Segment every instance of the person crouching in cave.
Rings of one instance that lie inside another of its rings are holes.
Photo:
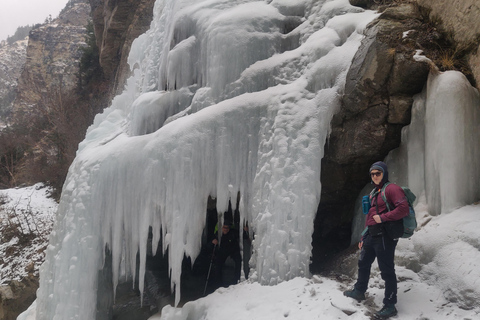
[[[225,220],[222,227],[222,234],[220,242],[218,238],[218,230],[215,234],[215,238],[211,242],[215,246],[214,255],[215,266],[214,273],[215,282],[217,286],[227,286],[232,283],[225,283],[223,276],[223,271],[226,259],[229,257],[235,262],[234,277],[234,283],[236,284],[240,280],[241,266],[241,258],[238,237],[238,233],[233,229],[233,225],[231,221]]]
[[[360,257],[358,263],[358,279],[354,286],[353,290],[345,291],[344,295],[358,301],[365,300],[365,293],[368,287],[369,278],[372,264],[376,257],[382,278],[385,282],[385,289],[383,303],[383,308],[374,314],[374,318],[386,319],[397,314],[397,309],[394,307],[397,302],[397,282],[394,261],[395,251],[398,240],[398,236],[391,237],[391,234],[403,234],[403,223],[401,220],[409,214],[409,208],[408,201],[402,188],[395,184],[391,183],[385,188],[385,197],[388,203],[393,205],[394,209],[389,212],[386,204],[381,196],[379,196],[383,186],[388,182],[388,169],[385,163],[380,161],[373,164],[370,168],[370,176],[375,188],[370,195],[371,208],[368,212],[365,223],[366,227],[361,240],[358,245],[361,250]]]

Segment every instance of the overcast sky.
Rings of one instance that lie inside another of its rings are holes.
[[[0,0],[0,41],[5,40],[8,36],[12,36],[16,32],[17,27],[39,23],[43,23],[50,14],[54,18],[58,17],[59,12],[64,8],[68,0]]]

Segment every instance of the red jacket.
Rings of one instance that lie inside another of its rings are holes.
[[[389,183],[385,189],[385,196],[389,204],[391,211],[388,211],[387,207],[379,190],[378,196],[374,196],[371,200],[371,207],[367,215],[365,223],[366,226],[376,225],[377,224],[373,218],[373,216],[377,214],[376,206],[378,205],[378,215],[379,213],[383,222],[399,220],[405,217],[409,214],[409,210],[408,201],[402,188],[395,184]]]

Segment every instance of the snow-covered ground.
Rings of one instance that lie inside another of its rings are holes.
[[[480,203],[460,208],[450,213],[434,217],[429,215],[424,204],[420,203],[416,207],[418,220],[420,228],[411,239],[400,239],[397,251],[398,302],[397,307],[399,313],[394,319],[410,320],[417,319],[427,320],[460,319],[469,320],[480,319]],[[378,270],[378,266],[374,264],[367,300],[360,303],[343,295],[343,291],[352,287],[356,279],[350,278],[339,280],[314,275],[311,279],[298,278],[273,286],[262,286],[257,283],[244,282],[232,287],[219,289],[207,297],[187,303],[181,308],[165,307],[161,314],[151,317],[150,320],[223,319],[236,320],[253,319],[257,320],[284,319],[296,320],[317,319],[369,319],[374,311],[382,308],[383,290],[383,281]],[[354,265],[351,260],[344,264]],[[356,259],[355,255],[349,259]]]
[[[411,239],[401,239],[397,248],[397,271],[399,299],[397,306],[399,313],[394,319],[429,319],[433,320],[454,319],[480,319],[480,288],[480,212],[480,203],[459,208],[450,213],[437,216],[430,216],[424,203],[425,198],[421,197],[416,207],[419,228]],[[383,296],[383,283],[377,267],[374,263],[367,300],[361,303],[343,296],[343,291],[350,288],[356,280],[347,274],[343,277],[325,277],[314,275],[310,278],[297,278],[272,286],[263,286],[258,283],[245,281],[235,286],[219,289],[209,296],[187,303],[181,308],[165,307],[160,314],[151,317],[150,320],[205,319],[283,319],[297,320],[316,319],[369,319],[373,311],[381,307]],[[48,196],[49,190],[42,185],[38,184],[32,187],[2,190],[1,193],[6,201],[2,208],[15,208],[17,212],[33,212],[37,227],[46,226],[41,231],[46,233],[58,205]],[[32,261],[40,261],[44,255],[35,253],[46,245],[45,241],[32,242],[31,247],[20,253],[6,263],[1,264],[2,283],[8,280],[20,279],[26,275],[25,270]],[[355,263],[356,255],[352,255],[345,260],[339,273],[352,267]],[[6,249],[18,239],[0,245],[0,252],[2,259]],[[2,210],[2,226],[6,225],[6,211]]]
[[[236,286],[218,290],[210,296],[188,303],[181,309],[176,309],[172,307],[164,307],[162,316],[153,316],[149,320],[170,319],[217,319],[242,320],[246,319],[267,320],[288,319],[292,320],[323,319],[369,319],[371,314],[381,307],[383,295],[380,276],[377,272],[372,279],[372,286],[369,290],[369,297],[365,302],[359,303],[352,299],[343,296],[343,291],[348,287],[334,280],[315,276],[311,279],[299,278],[273,286],[262,286],[257,283],[242,283]],[[448,302],[443,296],[442,291],[437,287],[429,285],[421,281],[419,275],[402,267],[397,269],[397,274],[402,280],[399,284],[399,300],[397,307],[399,314],[395,319],[429,319],[433,320],[450,319],[478,319],[480,310],[463,310],[453,303]]]
[[[429,319],[433,320],[454,319],[480,319],[480,288],[480,223],[480,203],[459,208],[451,213],[434,216],[429,216],[423,197],[416,207],[419,229],[411,239],[400,239],[397,251],[397,271],[399,299],[397,306],[399,313],[394,319]],[[352,287],[355,279],[346,275],[340,279],[329,278],[315,275],[310,278],[297,278],[272,286],[264,286],[246,281],[234,286],[219,289],[209,296],[187,303],[181,308],[165,307],[160,314],[153,316],[150,320],[203,319],[253,319],[257,320],[286,318],[291,320],[320,319],[369,319],[371,313],[381,307],[383,296],[383,282],[378,271],[378,267],[374,264],[367,300],[361,303],[343,296],[343,291]],[[23,218],[22,212],[33,212],[30,218],[43,233],[49,230],[57,205],[49,196],[49,189],[39,184],[31,187],[1,190],[5,203],[1,212],[3,236],[6,215],[13,207]],[[47,243],[40,238],[27,248],[10,259],[5,260],[5,250],[13,245],[18,239],[0,245],[0,253],[3,262],[0,266],[2,284],[9,280],[19,280],[26,275],[26,270],[32,261],[36,262],[35,272],[44,255],[39,252]],[[354,264],[355,255],[351,255],[344,263],[345,270]]]
[[[30,273],[38,276],[38,269],[44,259],[44,250],[47,245],[48,237],[51,230],[56,210],[58,205],[53,199],[49,197],[51,190],[42,184],[38,184],[29,187],[0,190],[0,199],[1,203],[0,214],[0,286],[14,280],[20,281]]]

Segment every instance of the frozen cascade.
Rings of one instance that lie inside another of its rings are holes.
[[[215,196],[219,213],[227,211],[229,199],[235,204],[239,193],[241,221],[248,221],[255,234],[251,277],[263,284],[272,284],[308,274],[314,218],[320,198],[320,164],[331,118],[337,109],[347,70],[362,38],[363,29],[377,14],[350,5],[348,0],[247,1],[243,0],[157,0],[150,30],[133,42],[128,64],[136,71],[127,82],[124,92],[113,100],[110,107],[96,117],[79,149],[64,186],[56,222],[41,272],[35,319],[95,319],[98,270],[102,270],[106,247],[111,251],[114,285],[136,273],[136,257],[139,252],[139,290],[143,290],[148,231],[152,226],[154,247],[163,238],[163,252],[168,252],[172,289],[176,289],[176,304],[180,300],[179,284],[183,255],[194,258],[199,254],[208,196]]]
[[[404,185],[409,185],[413,192],[418,195],[425,193],[430,215],[436,215],[443,213],[448,213],[459,207],[472,203],[480,199],[480,168],[477,163],[480,156],[480,96],[478,90],[472,87],[462,72],[448,71],[443,73],[431,73],[423,92],[416,96],[412,111],[412,119],[411,124],[402,130],[402,143],[399,149],[392,151],[386,159],[393,169],[392,180]]]

